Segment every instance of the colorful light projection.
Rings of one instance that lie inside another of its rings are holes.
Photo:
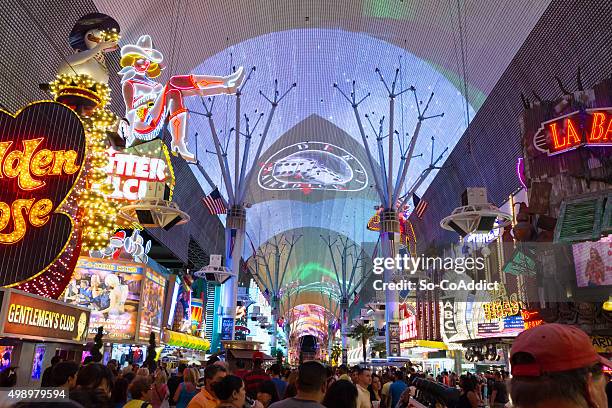
[[[429,150],[430,136],[435,135],[437,143],[452,149],[465,130],[465,102],[458,88],[432,65],[401,48],[379,39],[360,33],[322,29],[299,29],[272,33],[249,39],[232,46],[233,61],[258,67],[254,79],[278,78],[279,83],[298,82],[300,91],[289,95],[284,101],[287,113],[271,124],[265,148],[273,145],[293,128],[312,116],[328,121],[360,145],[359,131],[350,106],[345,103],[331,85],[335,82],[350,82],[354,79],[368,91],[378,89],[380,85],[374,70],[377,66],[390,71],[397,67],[398,57],[402,56],[402,65],[410,67],[410,76],[402,79],[403,83],[434,84],[431,89],[444,103],[445,117],[426,125],[415,150],[415,154],[425,153],[423,157],[415,157],[406,183],[409,187],[429,164]],[[194,117],[188,135],[193,144],[197,128],[200,136],[198,140],[198,158],[213,180],[220,179],[221,175],[215,157],[205,154],[205,150],[215,150],[211,138],[202,137],[201,129],[207,126],[206,117]],[[193,72],[226,72],[230,61],[229,50],[225,50],[202,62]],[[334,134],[331,140],[322,140],[319,136],[324,130],[315,128],[304,133],[304,138],[292,142],[325,141],[347,150],[365,165],[358,152],[348,149],[342,135]],[[416,124],[416,107],[412,98],[398,98],[396,109],[401,105],[405,108],[403,132],[410,132]],[[382,92],[374,94],[364,102],[364,112],[377,112],[376,121],[386,112],[380,112],[380,106],[388,106],[387,95]],[[242,111],[251,112],[262,107],[259,93],[246,90],[241,97]],[[188,109],[201,110],[201,102],[192,98],[185,102]],[[432,173],[416,192],[422,194],[434,177]],[[208,192],[208,184],[198,171],[193,171]],[[234,157],[234,144],[229,142],[227,154],[228,158]],[[216,116],[225,114],[224,109],[217,109]],[[229,112],[233,111],[233,101],[229,100]],[[376,140],[371,137],[371,147],[375,149]],[[268,194],[269,200],[282,194]],[[475,112],[470,108],[472,118]],[[253,202],[260,201],[257,196]]]
[[[258,182],[260,187],[266,190],[301,190],[304,194],[308,194],[313,190],[326,190],[359,191],[364,189],[368,184],[368,175],[361,162],[346,150],[330,143],[318,142],[301,142],[283,148],[273,154],[261,168],[258,175]]]
[[[26,107],[14,116],[0,110],[0,184],[2,192],[0,207],[0,285],[22,289],[45,296],[55,297],[60,294],[67,281],[63,268],[73,266],[79,249],[71,248],[76,214],[75,208],[69,205],[71,195],[78,183],[83,168],[86,142],[84,129],[77,115],[65,106],[52,102],[37,102]],[[42,244],[46,251],[40,250]]]
[[[313,304],[302,304],[293,308],[289,313],[289,319],[291,327],[291,338],[298,338],[307,335],[312,335],[322,340],[326,339],[329,335],[328,326],[328,317],[329,313],[326,309],[319,305]]]
[[[184,98],[191,96],[205,97],[220,94],[234,94],[243,81],[244,73],[241,67],[233,74],[225,77],[205,75],[173,75],[165,85],[154,81],[162,72],[164,55],[154,48],[150,35],[141,35],[135,44],[126,44],[121,49],[120,71],[123,95],[126,111],[120,130],[122,136],[130,146],[137,142],[148,141],[158,137],[167,117],[171,138],[171,150],[173,154],[179,154],[185,161],[196,162],[195,155],[188,150],[185,137],[188,121],[188,111],[184,105]]]

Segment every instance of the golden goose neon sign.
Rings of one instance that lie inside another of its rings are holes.
[[[46,185],[45,177],[71,175],[77,173],[81,166],[77,163],[78,153],[73,150],[58,150],[40,149],[45,143],[45,137],[21,140],[21,146],[11,141],[0,142],[0,159],[1,171],[0,178],[7,180],[16,179],[16,186],[18,191],[31,191],[36,190]],[[0,200],[0,244],[9,245],[19,242],[26,234],[28,226],[37,227],[43,227],[49,220],[50,213],[54,210],[52,200],[45,197],[35,198],[18,198],[10,203]],[[12,220],[12,230],[8,227]]]

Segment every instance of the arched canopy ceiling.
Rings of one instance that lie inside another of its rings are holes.
[[[351,106],[331,85],[336,82],[346,89],[355,79],[360,94],[372,93],[360,107],[362,115],[368,113],[376,122],[388,114],[388,97],[374,69],[380,67],[390,80],[401,60],[403,69],[398,85],[405,88],[415,84],[421,101],[434,92],[430,114],[444,113],[444,117],[432,119],[424,123],[414,155],[424,154],[413,159],[405,186],[407,190],[429,164],[432,138],[436,139],[436,156],[447,146],[450,150],[465,130],[465,101],[459,89],[429,63],[419,59],[405,50],[365,34],[323,29],[303,29],[272,33],[245,41],[206,60],[192,72],[199,73],[225,73],[229,70],[230,52],[233,65],[256,66],[257,70],[242,97],[241,111],[250,115],[252,125],[260,111],[268,113],[270,107],[257,91],[268,91],[276,78],[282,89],[295,82],[299,85],[281,103],[271,124],[247,199],[251,205],[247,230],[258,231],[253,238],[256,248],[277,233],[305,226],[331,228],[359,243],[377,238],[364,228],[379,202],[374,187],[374,179]],[[209,153],[216,149],[205,116],[194,114],[190,126],[190,145],[196,147],[196,132],[198,157],[211,178],[219,187],[224,185],[216,156]],[[230,171],[233,180],[234,141],[227,136],[234,123],[233,108],[234,98],[216,98],[214,116],[222,143],[226,145]],[[399,138],[405,150],[417,122],[417,107],[413,95],[409,91],[396,100],[396,128],[401,134]],[[306,188],[292,187],[300,181],[291,175],[276,174],[297,160],[300,164],[315,161],[321,170]],[[193,98],[186,101],[189,110],[204,112],[201,100]],[[376,141],[373,131],[368,127],[370,150],[376,152]],[[394,159],[396,172],[399,166],[400,153],[396,147]],[[423,192],[433,177],[432,172],[418,191]],[[194,169],[205,189],[210,189],[203,177]],[[346,182],[339,183],[329,180],[331,174]],[[260,139],[257,131],[251,142],[255,146]],[[253,149],[249,158],[251,165],[254,154]],[[247,246],[245,258],[251,254]],[[373,158],[378,166],[379,157]]]
[[[285,0],[280,7],[278,0],[244,0],[231,2],[223,0],[144,0],[136,2],[127,2],[123,0],[93,0],[98,10],[114,17],[121,24],[123,41],[134,41],[142,34],[152,34],[155,46],[164,52],[169,68],[165,75],[189,72],[204,61],[231,46],[269,33],[297,29],[323,28],[362,33],[406,49],[419,58],[428,61],[458,84],[462,75],[458,62],[459,32],[457,3],[452,1],[427,0],[418,1],[344,0],[315,0],[309,1]],[[480,106],[549,4],[551,0],[461,0],[460,14],[466,46],[466,71],[472,89],[473,105]]]
[[[122,44],[135,41],[141,34],[151,34],[155,48],[164,53],[166,68],[159,80],[163,82],[171,75],[190,73],[226,74],[232,65],[257,66],[257,71],[244,93],[242,111],[253,119],[261,112],[268,113],[270,108],[258,94],[259,89],[269,93],[272,80],[278,79],[282,89],[297,81],[298,86],[279,107],[269,132],[259,166],[263,169],[303,160],[316,161],[322,170],[316,177],[316,183],[328,185],[325,189],[301,188],[280,190],[259,171],[252,184],[247,229],[254,245],[245,245],[245,259],[276,235],[306,229],[288,273],[292,280],[311,271],[316,278],[310,284],[324,284],[330,265],[317,230],[333,231],[360,245],[376,241],[376,235],[366,230],[365,225],[378,202],[351,107],[331,86],[335,81],[346,90],[355,79],[358,94],[373,93],[361,107],[361,113],[372,113],[375,121],[389,113],[385,91],[373,69],[379,67],[389,82],[396,67],[402,65],[401,88],[416,85],[420,100],[435,92],[430,113],[445,113],[445,117],[425,122],[414,154],[424,154],[414,159],[404,189],[409,188],[429,162],[431,137],[436,137],[436,155],[446,147],[451,150],[467,126],[462,78],[466,78],[470,117],[474,115],[548,5],[551,0],[435,1],[326,0],[300,1],[248,0],[238,2],[191,0],[126,2],[118,0],[94,0],[99,10],[115,17],[122,26]],[[192,114],[188,142],[216,184],[222,185],[218,161],[209,151],[215,151],[204,117]],[[396,128],[406,144],[416,124],[416,104],[411,94],[407,93],[396,102]],[[217,98],[214,118],[223,141],[233,125],[233,98]],[[196,98],[187,101],[189,110],[202,112],[203,108]],[[315,302],[313,291],[306,291],[298,303]],[[233,143],[228,143],[229,168],[233,169]],[[433,177],[433,172],[418,191],[424,191]],[[205,192],[212,190],[197,172]],[[308,150],[295,146],[310,142]],[[369,130],[371,148],[376,143]],[[368,179],[360,177],[363,166]],[[252,140],[257,144],[260,129]],[[321,147],[331,143],[331,151]]]
[[[352,279],[354,289],[358,289],[357,284],[370,269],[370,264],[367,259],[359,263],[352,274],[353,259],[347,260],[347,273],[343,276],[339,259],[335,259],[336,265],[328,248],[328,242],[339,244],[338,236],[344,236],[330,229],[307,227],[286,231],[282,234],[275,235],[257,249],[257,257],[251,256],[248,261],[249,269],[260,285],[273,291],[276,286],[280,288],[280,303],[279,307],[281,314],[285,314],[297,305],[305,303],[319,304],[329,311],[335,313],[341,296],[339,286]],[[347,246],[353,246],[356,251],[362,251],[360,244],[347,240]],[[296,242],[289,258],[289,244],[292,241]],[[281,249],[280,256],[277,260],[275,251],[277,246]],[[335,255],[340,247],[333,247]],[[371,254],[363,254],[365,258]],[[281,267],[277,269],[277,262]],[[249,236],[246,241],[251,241]],[[250,247],[250,242],[245,245]]]
[[[303,303],[291,309],[288,319],[291,330],[291,337],[297,339],[306,335],[314,335],[322,344],[326,344],[326,340],[329,334],[328,325],[328,320],[329,314],[324,308],[317,304]]]

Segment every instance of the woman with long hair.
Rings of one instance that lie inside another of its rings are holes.
[[[124,378],[120,377],[115,380],[115,382],[111,394],[111,400],[114,408],[119,408],[123,407],[126,403],[128,398],[127,396],[128,392],[129,381]]]
[[[239,377],[232,375],[227,375],[220,382],[213,384],[213,390],[215,394],[220,401],[220,403],[216,408],[243,408],[246,398],[246,389],[243,380]]]
[[[288,375],[287,380],[287,386],[283,398],[286,399],[295,397],[297,394],[297,389],[298,371],[294,370]]]
[[[150,401],[154,408],[160,408],[165,401],[167,401],[169,394],[167,383],[168,378],[164,369],[158,368],[155,373],[154,380],[152,387],[151,397],[151,401]]]
[[[356,408],[358,392],[356,386],[348,380],[336,380],[331,386],[326,393],[322,403],[326,408]]]
[[[455,406],[458,408],[478,408],[480,404],[480,400],[478,396],[476,379],[472,376],[468,375],[461,375],[459,383],[461,390],[461,395],[457,405]]]
[[[587,263],[586,267],[585,274],[588,280],[588,286],[598,286],[604,284],[605,269],[605,265],[600,254],[599,253],[596,248],[592,247],[590,249],[590,257]]]
[[[368,390],[370,394],[370,401],[372,401],[372,405],[380,406],[382,384],[380,376],[376,374],[372,374],[372,383],[368,386]]]
[[[192,398],[196,395],[198,391],[197,387],[199,376],[196,369],[190,368],[185,368],[183,372],[183,382],[178,387],[173,398],[176,403],[176,408],[186,408]]]

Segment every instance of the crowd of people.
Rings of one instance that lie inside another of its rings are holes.
[[[316,361],[308,361],[293,369],[274,364],[264,369],[261,353],[254,355],[252,369],[247,370],[240,360],[232,371],[226,362],[211,358],[204,369],[180,365],[172,375],[161,365],[152,370],[133,364],[120,369],[116,360],[110,360],[106,365],[88,360],[82,365],[73,361],[61,361],[57,357],[42,375],[42,386],[60,387],[66,390],[70,401],[54,407],[89,408],[383,408],[409,408],[418,407],[419,392],[429,389],[452,391],[456,398],[448,405],[441,403],[428,406],[446,406],[454,408],[508,407],[525,408],[607,408],[612,387],[609,375],[605,373],[604,367],[612,368],[612,363],[596,353],[587,335],[578,329],[568,326],[549,324],[541,328],[531,329],[518,336],[513,345],[510,358],[511,373],[501,371],[460,375],[443,371],[436,377],[428,373],[419,372],[415,367],[387,368],[376,371],[364,365],[331,367]],[[44,405],[23,403],[17,406],[24,408]]]

